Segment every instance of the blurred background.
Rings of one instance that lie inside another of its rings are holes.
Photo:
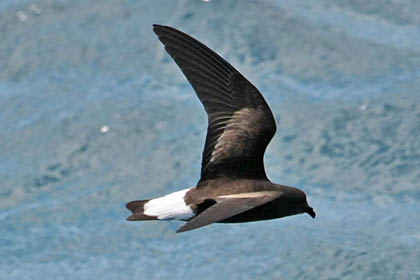
[[[167,1],[1,0],[0,8],[0,279],[374,279],[420,279],[420,3],[414,0],[270,1],[191,0]],[[195,37],[223,56],[262,91],[275,116],[279,130],[269,146],[265,159],[267,173],[272,181],[301,187],[317,213],[315,221],[306,215],[249,224],[216,224],[183,234],[174,234],[181,222],[158,222],[128,223],[125,203],[132,200],[149,198],[193,186],[198,180],[207,123],[207,117],[193,90],[152,31],[152,23],[171,25]]]

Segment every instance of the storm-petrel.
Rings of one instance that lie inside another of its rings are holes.
[[[272,112],[261,94],[243,75],[216,53],[195,39],[184,33],[168,26],[154,25],[153,29],[169,54],[180,68],[194,89],[208,116],[208,129],[202,159],[201,176],[196,186],[169,194],[159,198],[129,202],[126,206],[132,213],[127,221],[160,220],[181,220],[186,222],[177,232],[189,231],[213,223],[239,223],[279,218],[297,214],[306,213],[315,219],[315,212],[307,203],[305,193],[297,188],[272,183],[266,176],[263,159],[266,148],[276,131],[276,125]]]

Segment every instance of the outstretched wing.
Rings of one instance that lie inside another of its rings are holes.
[[[224,176],[239,178],[267,179],[264,168],[263,157],[267,146],[276,131],[276,125],[271,111],[260,92],[244,77],[226,61],[213,51],[198,41],[184,33],[167,26],[154,25],[154,31],[164,45],[166,50],[173,58],[191,84],[204,107],[208,115],[208,128],[203,156],[200,182]]]
[[[190,220],[177,230],[178,233],[195,229],[215,222],[219,222],[244,212],[267,203],[279,197],[283,192],[271,191],[264,191],[262,192],[256,192],[242,193],[231,195],[221,196],[215,199],[216,203],[205,210]]]

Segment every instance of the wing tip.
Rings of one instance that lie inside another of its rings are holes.
[[[183,227],[181,227],[177,229],[176,232],[177,233],[181,233],[187,230],[183,230]]]
[[[164,25],[156,24],[152,24],[153,28],[153,30],[157,30],[161,29],[165,27]]]
[[[164,32],[174,32],[174,31],[179,33],[181,32],[172,27],[164,25],[157,24],[153,24],[153,30],[155,34],[159,36],[163,35]]]
[[[158,24],[153,24],[153,30],[155,34],[159,36],[165,29],[169,28],[170,27]]]
[[[195,228],[189,228],[187,225],[187,223],[185,224],[176,230],[176,233],[180,233],[192,230],[193,229]]]

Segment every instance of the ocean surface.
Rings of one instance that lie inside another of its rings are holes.
[[[0,9],[0,279],[377,279],[420,279],[420,2],[412,0],[270,1],[191,0],[169,1],[1,0]],[[182,234],[174,234],[181,222],[126,222],[125,203],[132,200],[150,198],[195,185],[198,180],[207,122],[206,114],[191,87],[152,31],[152,23],[171,25],[192,35],[222,55],[260,89],[275,115],[278,131],[267,151],[265,159],[267,173],[272,181],[304,189],[317,214],[315,221],[306,215],[246,224],[216,224]]]

